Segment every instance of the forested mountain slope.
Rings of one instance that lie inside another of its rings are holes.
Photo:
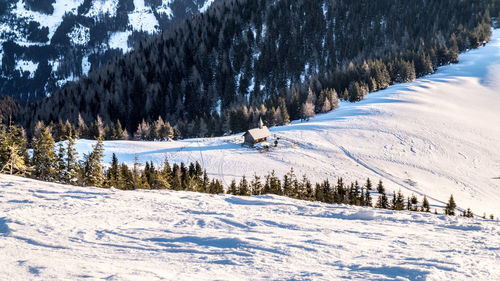
[[[9,95],[20,102],[33,102],[45,97],[70,81],[76,80],[107,61],[132,49],[140,40],[174,26],[190,16],[206,9],[214,0],[45,0],[41,1],[27,0],[2,0],[0,4],[0,94]]]
[[[360,100],[367,92],[385,88],[391,83],[410,81],[416,77],[430,73],[439,65],[456,62],[460,51],[476,47],[490,36],[491,11],[495,11],[494,1],[452,0],[409,1],[365,0],[359,1],[325,0],[316,1],[292,0],[267,1],[263,0],[228,0],[211,6],[206,12],[161,35],[141,43],[135,51],[112,61],[80,80],[55,93],[52,97],[28,108],[23,116],[25,126],[32,127],[37,120],[49,121],[66,120],[76,124],[79,114],[85,122],[92,122],[99,115],[105,123],[120,121],[130,131],[134,131],[142,120],[153,121],[160,116],[177,127],[181,136],[208,136],[241,131],[253,125],[262,117],[268,125],[283,124],[287,121],[309,116],[308,111],[320,112],[330,110],[337,96],[352,101]]]
[[[350,183],[368,177],[375,181],[381,178],[388,193],[401,191],[406,194],[427,195],[433,207],[442,208],[450,194],[454,195],[458,206],[463,209],[470,208],[478,215],[491,214],[500,215],[500,125],[500,44],[500,29],[495,29],[487,46],[460,54],[460,63],[441,67],[434,73],[410,83],[401,83],[369,95],[362,101],[357,103],[341,102],[337,110],[312,117],[307,122],[295,121],[290,125],[271,128],[272,136],[268,138],[268,148],[257,149],[242,145],[243,139],[242,134],[213,138],[203,138],[172,141],[104,141],[104,163],[111,163],[113,154],[131,166],[137,161],[144,163],[151,161],[157,166],[162,166],[166,156],[171,163],[192,162],[197,161],[206,169],[209,176],[220,180],[228,187],[233,179],[245,175],[250,182],[256,174],[263,180],[272,169],[279,178],[286,175],[292,167],[299,180],[304,174],[315,183],[328,178],[333,182],[340,177]],[[80,158],[91,152],[94,141],[78,140],[78,150]]]

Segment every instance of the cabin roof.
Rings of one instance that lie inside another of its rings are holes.
[[[244,135],[245,136],[248,134],[255,140],[269,137],[271,134],[267,127],[265,126],[261,127],[263,128],[258,128],[252,129],[247,131]]]

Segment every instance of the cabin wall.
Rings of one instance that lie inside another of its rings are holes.
[[[253,145],[254,143],[254,139],[250,136],[252,135],[249,134],[245,135],[245,141],[244,139],[245,143],[246,143],[250,145]]]

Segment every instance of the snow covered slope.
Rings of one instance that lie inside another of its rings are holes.
[[[470,208],[481,216],[484,212],[500,215],[500,111],[500,30],[494,30],[492,40],[487,46],[461,55],[459,64],[442,67],[437,73],[411,83],[392,86],[385,90],[369,94],[364,101],[357,103],[342,103],[338,110],[312,118],[309,122],[296,122],[288,126],[272,128],[270,132],[281,138],[277,148],[271,148],[269,152],[262,152],[241,146],[242,135],[207,139],[194,139],[172,142],[141,142],[113,141],[105,143],[106,161],[110,162],[111,154],[116,153],[120,161],[132,162],[136,154],[141,161],[154,161],[161,164],[166,154],[171,161],[200,161],[211,176],[221,178],[227,183],[234,177],[264,174],[274,169],[280,176],[293,167],[298,175],[307,174],[311,179],[320,180],[327,178],[343,177],[349,180],[360,180],[369,177],[375,180],[382,179],[389,191],[401,189],[405,194],[427,195],[431,197],[432,203],[443,206],[452,192],[461,208]],[[79,152],[87,152],[92,142],[80,141]]]
[[[500,222],[420,213],[400,212],[299,201],[276,196],[240,197],[167,191],[123,191],[65,186],[0,175],[0,279],[5,280],[260,280],[471,280],[500,280]]]

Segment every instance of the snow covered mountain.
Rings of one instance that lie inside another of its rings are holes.
[[[0,94],[8,94],[20,101],[32,101],[44,97],[55,89],[88,73],[90,69],[98,66],[116,56],[131,50],[137,42],[149,35],[158,33],[207,8],[215,0],[47,0],[43,1],[21,0],[3,0],[0,6],[0,81]]]
[[[295,200],[276,196],[241,197],[169,191],[123,191],[58,185],[4,175],[0,175],[0,278],[7,280],[261,280],[500,280],[500,225],[498,221],[464,218],[403,211],[399,212]]]
[[[389,192],[401,190],[406,194],[426,195],[431,198],[431,204],[442,207],[452,192],[460,208],[470,208],[481,216],[484,212],[500,215],[500,128],[500,75],[500,30],[494,30],[490,43],[485,47],[465,53],[460,56],[460,63],[440,68],[437,73],[411,83],[394,85],[385,90],[370,94],[363,101],[356,103],[341,103],[340,108],[332,112],[316,116],[308,122],[295,122],[289,126],[270,128],[273,135],[271,142],[279,137],[278,146],[265,152],[242,146],[242,134],[219,138],[193,139],[171,142],[151,142],[113,141],[105,142],[106,162],[110,163],[112,153],[116,153],[120,161],[133,162],[136,154],[140,161],[153,161],[161,165],[166,154],[173,163],[199,161],[211,176],[222,179],[227,185],[233,177],[264,175],[273,170],[281,177],[293,167],[297,175],[307,174],[310,179],[317,181],[342,177],[347,181],[362,180],[369,176],[374,181],[382,178]],[[79,145],[80,155],[89,151],[93,141],[80,140]]]

